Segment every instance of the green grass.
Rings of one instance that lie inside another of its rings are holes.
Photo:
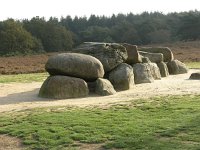
[[[185,62],[186,66],[192,69],[200,69],[200,62],[186,62],[186,64]]]
[[[10,75],[1,75],[0,78],[0,83],[5,83],[18,82],[22,83],[35,82],[41,82],[45,80],[47,78],[48,74],[49,73],[32,73],[30,74],[26,74]]]
[[[76,149],[77,143],[85,143],[89,144],[94,143],[101,143],[105,149],[119,148],[120,149],[132,149],[171,150],[175,149],[184,150],[196,150],[200,148],[200,96],[185,95],[187,96],[178,96],[154,98],[146,100],[137,100],[133,101],[128,105],[116,105],[106,109],[100,108],[72,108],[63,107],[28,110],[24,112],[20,112],[13,114],[0,114],[0,134],[7,134],[21,138],[24,144],[30,149],[68,149],[69,147]]]

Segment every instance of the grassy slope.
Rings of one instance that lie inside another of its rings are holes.
[[[77,141],[81,143],[103,143],[104,148],[148,149],[156,150],[157,149],[178,149],[185,150],[189,149],[194,150],[200,148],[200,96],[177,96],[173,97],[168,97],[154,98],[147,100],[140,100],[134,101],[129,105],[117,105],[107,109],[97,108],[86,108],[82,109],[78,108],[51,108],[41,109],[6,115],[1,113],[0,120],[0,134],[7,134],[20,137],[22,139],[24,144],[33,149],[51,149],[71,147],[76,148],[77,145]]]

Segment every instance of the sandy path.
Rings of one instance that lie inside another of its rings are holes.
[[[0,112],[18,111],[22,110],[42,107],[55,106],[79,106],[102,105],[107,105],[111,103],[116,103],[123,102],[134,99],[150,97],[156,96],[167,95],[171,95],[194,94],[200,94],[200,80],[188,80],[190,73],[200,71],[200,69],[197,70],[191,69],[188,74],[174,75],[166,78],[162,78],[162,80],[157,80],[153,83],[141,84],[135,85],[135,87],[127,91],[119,92],[115,95],[102,97],[98,96],[92,96],[85,98],[70,99],[62,100],[51,100],[37,97],[38,92],[40,87],[42,83],[35,82],[33,83],[20,83],[0,84]]]

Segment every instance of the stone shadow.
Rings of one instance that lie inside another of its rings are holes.
[[[94,93],[88,93],[90,94],[86,97],[75,98],[63,99],[58,99],[44,98],[38,97],[39,89],[41,88],[37,88],[31,91],[29,91],[17,93],[10,94],[4,97],[0,97],[0,105],[18,104],[20,103],[27,102],[49,102],[61,100],[71,100],[73,99],[74,101],[78,99],[80,100],[80,99],[84,100],[85,98],[92,97],[98,97],[96,98],[103,97]]]
[[[48,99],[38,97],[39,88],[37,88],[31,91],[29,91],[17,93],[10,94],[4,97],[0,97],[0,105],[16,104],[18,103],[25,102],[32,102],[43,101],[47,101],[50,99],[46,100]]]

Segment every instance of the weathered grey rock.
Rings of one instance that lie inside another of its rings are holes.
[[[112,95],[116,93],[116,92],[113,86],[110,82],[110,81],[106,79],[98,78],[96,81],[95,93],[99,95],[105,96],[110,95]]]
[[[169,76],[169,72],[167,66],[164,62],[159,62],[161,63],[157,63],[157,67],[158,66],[160,71],[161,77],[165,77]]]
[[[100,77],[103,77],[104,75],[104,71],[103,66],[99,60],[94,57],[88,55],[73,53],[64,53],[60,54],[50,57],[45,66],[46,71],[49,72],[50,75],[63,75],[75,77],[85,79],[83,80],[90,81],[95,80]]]
[[[154,82],[154,79],[151,72],[151,69],[148,63],[136,63],[138,64],[134,64],[133,67],[134,74],[135,84],[147,83],[151,83]]]
[[[142,61],[141,57],[138,52],[137,47],[136,45],[132,45],[127,43],[122,43],[122,45],[126,48],[128,56],[127,61],[126,59],[126,63],[131,65],[137,63],[141,63]]]
[[[114,69],[109,73],[109,80],[112,84],[116,90],[127,90],[134,86],[134,78],[133,69],[130,65],[123,63],[121,64]]]
[[[190,77],[190,79],[196,80],[200,80],[200,72],[195,72],[197,73],[192,73]]]
[[[139,51],[139,54],[143,56],[144,57],[150,58],[149,59],[150,61],[156,63],[162,62],[163,60],[163,54],[161,53],[151,53],[147,52]]]
[[[51,76],[46,79],[40,89],[39,93],[39,97],[49,98],[58,99],[74,98],[81,97],[85,97],[88,95],[89,91],[87,84],[84,80],[77,78],[65,76],[61,76],[57,75],[59,76]]]
[[[151,74],[154,79],[156,80],[160,80],[161,78],[160,70],[159,69],[156,63],[148,63],[148,64],[150,67]]]
[[[167,65],[169,72],[169,74],[175,74],[173,75],[177,74],[181,74],[189,72],[188,71],[188,70],[185,64],[177,60],[175,60],[168,62]]]
[[[90,55],[95,57],[100,60],[103,65],[105,72],[109,72],[110,71],[120,64],[124,62],[125,62],[128,57],[127,52],[125,47],[119,44],[113,43],[101,43],[87,42],[74,49],[73,52],[77,53],[81,53]]]
[[[145,57],[141,56],[142,60],[142,63],[151,63],[151,62],[148,57]]]
[[[142,47],[138,48],[139,51],[143,51],[153,53],[162,53],[163,54],[163,58],[164,60],[162,61],[167,62],[172,61],[174,58],[173,54],[171,50],[172,49],[170,49],[167,47]]]

